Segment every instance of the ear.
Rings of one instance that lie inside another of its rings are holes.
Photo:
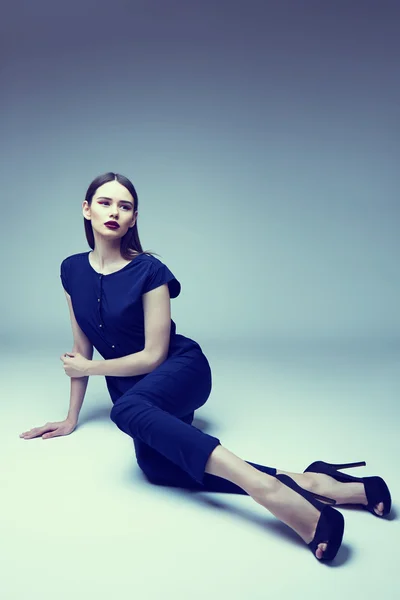
[[[85,218],[89,220],[91,220],[87,218],[90,217],[90,207],[86,200],[84,200],[82,206],[82,213]]]

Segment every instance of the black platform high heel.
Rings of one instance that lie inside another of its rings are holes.
[[[320,511],[320,515],[313,540],[307,545],[316,557],[317,546],[321,543],[327,543],[327,548],[323,553],[323,558],[316,560],[324,561],[333,560],[337,553],[342,542],[344,530],[344,520],[343,516],[340,512],[321,502],[317,498],[321,499],[332,504],[336,503],[335,499],[328,498],[303,489],[290,477],[284,474],[274,475],[278,480],[298,493]]]
[[[366,466],[366,462],[364,461],[349,463],[345,463],[333,464],[322,461],[316,461],[311,464],[305,469],[304,473],[308,472],[323,473],[332,477],[336,480],[342,482],[360,482],[364,484],[368,505],[358,504],[353,504],[367,510],[376,516],[381,517],[385,516],[391,511],[391,496],[386,482],[380,477],[374,476],[361,478],[352,476],[339,472],[338,469],[349,468],[353,467]],[[375,505],[379,504],[380,502],[384,502],[384,510],[382,515],[377,514],[374,509]]]

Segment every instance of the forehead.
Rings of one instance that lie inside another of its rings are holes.
[[[121,184],[117,181],[113,180],[102,185],[98,187],[95,193],[95,197],[106,196],[120,200],[127,200],[132,202],[133,200],[132,196],[128,190]]]

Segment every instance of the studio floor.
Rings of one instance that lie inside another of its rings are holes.
[[[296,534],[248,496],[186,491],[149,484],[136,464],[132,439],[120,431],[108,417],[112,406],[102,377],[91,377],[77,428],[71,435],[47,440],[18,438],[20,433],[50,421],[64,420],[68,409],[69,383],[59,364],[61,350],[7,354],[2,361],[1,396],[2,448],[3,466],[1,470],[1,596],[3,600],[93,598],[136,598],[142,600],[202,600],[279,598],[393,600],[400,598],[398,560],[400,479],[398,461],[400,454],[400,374],[398,353],[353,351],[257,353],[243,357],[220,352],[206,352],[213,371],[213,389],[207,404],[197,411],[193,425],[219,438],[222,444],[243,459],[286,470],[302,472],[311,461],[346,462],[365,460],[368,466],[347,472],[358,476],[381,475],[391,490],[393,506],[390,518],[379,519],[363,509],[339,508],[346,519],[344,541],[333,563],[320,563]]]

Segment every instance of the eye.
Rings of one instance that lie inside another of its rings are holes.
[[[122,205],[122,208],[124,208],[128,210],[130,210],[130,205]],[[99,201],[99,204],[109,204],[109,201]]]

